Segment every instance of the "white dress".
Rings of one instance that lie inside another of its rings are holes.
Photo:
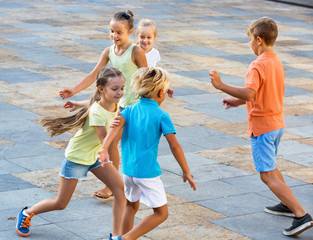
[[[145,54],[147,61],[148,66],[151,67],[156,67],[157,64],[161,59],[160,55],[158,50],[154,48],[152,48],[149,52]]]

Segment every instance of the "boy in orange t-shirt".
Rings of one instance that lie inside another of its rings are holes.
[[[226,109],[239,106],[246,103],[248,114],[248,133],[250,137],[253,157],[256,171],[260,172],[261,179],[282,202],[277,205],[265,208],[265,212],[273,214],[294,217],[291,227],[283,231],[284,235],[291,236],[299,234],[313,226],[313,221],[311,215],[306,212],[297,200],[290,189],[286,184],[281,173],[276,167],[276,161],[277,149],[285,126],[283,114],[284,83],[285,73],[281,62],[273,51],[273,47],[278,34],[278,30],[275,21],[267,17],[262,17],[251,24],[248,29],[247,33],[250,40],[250,45],[253,51],[258,58],[250,64],[245,80],[245,87],[241,88],[228,85],[222,82],[218,73],[214,70],[209,72],[212,84],[216,88],[232,96],[223,100],[223,104],[226,105]]]

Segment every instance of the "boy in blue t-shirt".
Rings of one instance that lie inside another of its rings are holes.
[[[139,69],[133,76],[132,81],[133,89],[141,100],[136,104],[128,107],[122,112],[115,125],[110,131],[104,140],[103,145],[99,152],[99,160],[103,165],[109,161],[108,149],[115,136],[123,127],[122,143],[121,141],[122,153],[124,190],[127,200],[127,204],[123,219],[122,230],[123,234],[115,237],[110,236],[110,240],[136,239],[153,229],[167,219],[168,213],[166,194],[162,182],[160,178],[161,170],[157,161],[158,147],[159,141],[162,134],[166,137],[173,154],[182,169],[184,182],[187,180],[192,188],[196,191],[196,185],[191,174],[182,149],[175,136],[176,131],[172,122],[169,116],[166,112],[159,108],[160,104],[164,101],[170,82],[166,75],[165,71],[160,68],[151,68]],[[153,209],[154,213],[144,218],[133,228],[135,214],[139,210],[140,201]]]

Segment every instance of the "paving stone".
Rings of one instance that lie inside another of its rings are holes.
[[[231,108],[226,110],[221,101],[217,104],[218,103],[210,103],[186,106],[186,108],[194,111],[201,112],[214,117],[219,118],[226,121],[234,122],[241,121],[245,121],[246,119],[246,113],[247,115],[246,109],[239,107],[235,108]]]
[[[253,238],[253,239],[258,240],[266,240],[270,239],[281,240],[290,240],[290,237],[283,235],[282,231],[277,231],[268,233],[263,233],[255,234]],[[302,233],[299,237],[302,240],[310,240],[312,237],[313,231],[310,229]],[[290,227],[288,225],[284,227],[286,228]]]
[[[208,93],[204,94],[194,95],[188,95],[180,96],[176,97],[176,98],[181,100],[185,102],[189,105],[192,105],[205,104],[209,102],[216,102],[221,103],[221,102],[223,98],[220,96],[216,94]]]
[[[285,122],[288,129],[288,130],[293,127],[299,127],[309,125],[313,125],[313,115],[311,114],[306,115],[290,116],[285,117]]]
[[[291,226],[292,219],[284,217],[271,215],[264,213],[254,213],[252,214],[248,214],[240,216],[233,217],[222,219],[212,220],[212,222],[218,225],[236,232],[239,232],[245,236],[253,238],[254,235],[262,233],[262,234],[267,233],[273,232],[281,230],[281,232],[287,227]]]
[[[34,188],[34,186],[28,183],[23,181],[20,179],[13,176],[9,174],[1,174],[0,177],[0,192],[10,191],[15,190],[31,188]]]
[[[248,192],[257,192],[257,193],[268,190],[268,187],[261,180],[259,174],[256,174],[252,175],[236,177],[232,178],[222,179],[223,182],[226,182],[232,185],[244,190]],[[284,179],[287,185],[290,186],[300,186],[306,183],[303,182],[289,177],[287,177],[285,175]]]
[[[192,189],[189,189],[188,183],[178,185],[174,186],[166,187],[166,191],[170,193],[193,202],[197,201],[217,198],[221,197],[225,197],[233,195],[238,195],[243,194],[248,192],[244,190],[237,187],[233,185],[231,185],[220,180],[216,180],[214,181],[201,182],[197,183],[197,191],[193,191]]]
[[[174,97],[177,98],[177,96],[192,95],[204,94],[207,93],[207,92],[200,90],[196,88],[186,87],[175,87],[174,89],[173,87],[174,93]]]
[[[25,143],[23,144],[19,144],[13,145],[9,147],[8,146],[0,147],[0,158],[8,160],[8,161],[17,163],[19,166],[19,158],[39,157],[39,158],[43,156],[49,156],[50,158],[54,158],[63,159],[64,155],[64,152],[58,150],[51,147],[46,144],[40,143],[36,144],[30,143]]]
[[[279,146],[278,150],[278,154],[283,156],[291,154],[298,154],[306,152],[311,152],[313,151],[313,147],[309,145],[303,144],[296,141],[291,140],[289,141],[282,141]]]
[[[14,190],[10,191],[0,192],[0,210],[2,210],[20,207],[21,209],[26,206],[31,206],[40,201],[47,198],[55,197],[56,196],[43,190],[38,188],[25,188],[27,189]],[[21,197],[16,197],[18,196],[23,196]]]
[[[54,224],[47,224],[43,225],[37,226],[32,226],[31,228],[29,237],[36,240],[43,240],[41,239],[50,240],[55,240],[57,235],[58,239],[70,240],[82,240],[85,238],[82,238],[74,232],[72,232],[65,230],[61,227],[58,226]],[[6,240],[15,239],[20,238],[17,234],[14,228],[10,230],[6,231],[0,231],[0,238]]]
[[[214,199],[196,202],[198,204],[227,216],[230,217],[238,216],[255,213],[262,212],[264,211],[264,207],[267,206],[275,205],[278,203],[274,201],[254,193],[248,193],[250,194],[245,194]]]

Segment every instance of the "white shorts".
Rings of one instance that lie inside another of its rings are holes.
[[[124,185],[124,189],[125,195],[128,201],[133,202],[137,202],[138,200],[147,206],[151,208],[157,208],[167,204],[167,200],[166,195],[163,184],[159,176],[154,178],[139,178],[131,177],[127,175],[123,174]]]

